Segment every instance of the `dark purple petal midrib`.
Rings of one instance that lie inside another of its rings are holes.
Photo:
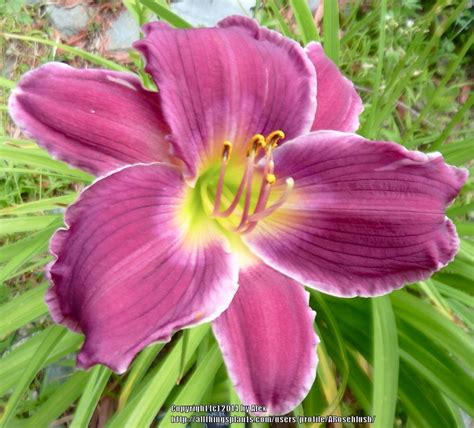
[[[317,235],[317,233],[310,233],[314,230],[316,231],[320,230],[338,233],[345,235],[353,235],[353,233],[337,231],[338,230],[312,226],[305,226],[304,230],[298,228],[297,224],[291,228],[282,222],[276,220],[271,223],[280,223],[279,229],[290,231],[300,231],[309,232],[310,235],[315,236],[319,239],[331,243],[338,243],[371,248],[389,249],[406,248],[417,246],[430,242],[431,238],[424,241],[417,242],[416,244],[398,246],[394,245],[381,246],[365,244],[357,244],[359,243],[345,241],[332,238],[330,239]],[[358,233],[358,235],[372,238],[381,236],[385,237],[389,237],[395,240],[398,239],[405,239],[417,236],[435,234],[444,221],[444,218],[443,221],[439,222],[437,229],[428,232],[417,234],[399,236],[381,235],[371,235]],[[438,223],[427,223],[422,225],[434,225]],[[352,255],[349,252],[345,254]],[[382,257],[379,259],[383,259],[386,257]]]

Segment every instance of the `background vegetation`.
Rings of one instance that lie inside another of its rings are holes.
[[[42,267],[52,258],[47,254],[48,239],[63,222],[63,210],[93,178],[54,159],[23,136],[8,118],[6,103],[9,93],[23,73],[53,59],[80,66],[135,70],[143,74],[139,57],[134,53],[116,63],[98,55],[85,39],[84,49],[62,44],[41,17],[41,7],[27,7],[23,1],[8,0],[0,5],[0,45],[3,52],[4,76],[0,78],[1,95],[0,158],[0,427],[92,426],[123,427],[170,426],[169,404],[238,403],[208,324],[175,335],[170,345],[155,344],[142,351],[127,373],[119,377],[100,365],[87,372],[74,369],[74,358],[83,338],[51,322],[43,297],[47,286]],[[474,359],[472,330],[474,326],[474,266],[473,181],[471,177],[448,214],[456,224],[462,247],[454,262],[428,280],[376,299],[339,299],[311,291],[311,305],[318,313],[315,326],[321,339],[317,381],[295,415],[376,415],[375,427],[468,427],[474,415]],[[472,120],[472,75],[473,13],[469,1],[363,1],[325,1],[314,17],[303,0],[257,1],[256,18],[262,23],[302,42],[321,40],[327,53],[355,83],[365,103],[360,133],[366,137],[393,140],[411,149],[441,152],[448,163],[469,168],[473,177],[474,138]],[[154,13],[179,28],[189,24],[173,14],[162,0],[126,0],[125,5],[142,24]],[[99,29],[97,21],[89,27],[89,34]],[[6,55],[16,59],[7,69]],[[121,5],[112,1],[112,9]]]

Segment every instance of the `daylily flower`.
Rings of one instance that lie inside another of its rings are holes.
[[[305,397],[314,380],[317,365],[314,320],[303,285],[337,296],[378,296],[429,276],[452,260],[459,246],[455,228],[444,212],[467,178],[465,171],[445,164],[440,154],[426,155],[389,142],[369,141],[353,133],[358,127],[362,104],[351,82],[343,77],[316,42],[303,49],[297,43],[244,17],[229,17],[214,28],[179,30],[157,22],[144,26],[145,38],[134,45],[146,58],[146,69],[159,87],[159,93],[145,90],[135,75],[105,70],[79,70],[52,62],[26,74],[10,99],[10,112],[16,123],[54,156],[98,176],[64,215],[67,227],[56,232],[49,247],[56,260],[48,267],[51,283],[47,299],[53,319],[86,336],[77,363],[84,368],[101,363],[122,374],[138,352],[153,341],[168,341],[176,330],[211,321],[232,381],[243,403],[266,406],[268,414],[288,413]]]

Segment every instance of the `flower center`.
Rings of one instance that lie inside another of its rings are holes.
[[[271,196],[272,185],[278,180],[274,173],[273,150],[281,139],[286,137],[282,131],[278,130],[271,133],[266,137],[260,134],[254,135],[249,142],[244,172],[233,198],[228,203],[227,209],[222,210],[221,206],[225,200],[224,193],[225,181],[228,164],[231,157],[233,144],[228,141],[224,142],[223,147],[219,177],[216,190],[213,208],[211,216],[215,218],[228,218],[240,207],[240,220],[238,224],[230,227],[232,231],[242,234],[251,232],[260,220],[266,217],[283,205],[288,198],[294,186],[294,181],[291,177],[286,179],[286,188],[277,200],[268,206]],[[255,179],[261,183],[255,200],[252,196],[257,194],[253,192]],[[261,151],[265,151],[263,158],[258,157]],[[256,165],[259,164],[260,170]]]

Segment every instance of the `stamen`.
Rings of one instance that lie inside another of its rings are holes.
[[[267,147],[274,148],[278,145],[278,143],[280,140],[285,138],[285,134],[282,130],[278,130],[270,133],[265,139]]]
[[[270,173],[266,175],[266,180],[268,184],[273,184],[276,180],[276,176],[273,174]]]
[[[270,186],[276,181],[276,177],[273,173],[274,169],[274,165],[272,151],[277,144],[285,135],[282,131],[278,130],[271,133],[265,139],[266,143],[265,150],[266,150],[265,163],[262,181],[259,194],[255,208],[252,216],[264,210],[266,206],[270,193]],[[242,225],[238,230],[242,233],[247,233],[255,228],[257,222],[253,223],[248,217],[246,225]]]
[[[256,155],[260,149],[261,148],[265,148],[266,144],[266,141],[264,136],[260,134],[255,134],[251,139],[249,143],[247,152],[247,156]]]
[[[246,177],[246,189],[243,212],[240,222],[235,231],[240,231],[246,226],[250,208],[252,192],[253,172],[255,164],[255,158],[260,148],[265,148],[266,144],[265,138],[260,134],[255,134],[252,138],[249,144],[249,149],[247,153],[248,158],[247,163],[248,169],[248,173]]]
[[[254,155],[252,155],[247,159],[253,163],[249,170],[246,179],[246,190],[244,204],[243,213],[239,224],[236,229],[236,231],[240,231],[246,225],[249,214],[251,200],[252,190],[252,186],[254,159]]]
[[[236,193],[229,207],[224,211],[220,213],[220,205],[223,194],[224,182],[227,165],[231,157],[233,145],[228,141],[224,142],[222,154],[222,161],[212,216],[215,217],[227,217],[232,214],[238,205],[245,189],[244,205],[241,219],[238,226],[232,229],[240,233],[248,233],[255,228],[257,222],[271,214],[285,203],[294,187],[294,180],[288,177],[286,181],[287,188],[276,202],[266,209],[266,207],[270,194],[271,187],[275,183],[277,178],[274,173],[273,150],[281,139],[285,138],[285,134],[280,129],[269,134],[266,138],[259,134],[255,134],[249,142],[247,152],[247,160],[243,176]],[[252,185],[256,160],[258,153],[261,149],[265,149],[264,166],[260,190],[255,207],[252,214],[250,214],[250,209],[252,197]]]
[[[233,145],[230,141],[225,141],[224,143],[223,152],[222,156],[223,162],[227,164],[230,159],[232,153]]]
[[[222,159],[218,183],[217,188],[212,216],[217,216],[219,212],[223,189],[224,181],[227,165],[230,159],[233,145],[230,141],[225,141],[223,146]]]
[[[253,169],[253,160],[250,158],[248,158],[243,177],[240,184],[236,194],[233,200],[230,205],[225,211],[221,212],[217,212],[213,214],[216,217],[227,217],[233,213],[239,202],[241,198],[243,191],[248,180],[247,178],[250,170]]]
[[[287,186],[284,192],[278,200],[278,201],[269,207],[257,213],[253,214],[248,218],[249,222],[257,222],[273,213],[276,210],[282,206],[286,202],[292,191],[294,187],[294,179],[290,177],[286,179],[286,184]]]
[[[260,134],[255,134],[249,142],[249,146],[247,154],[247,161],[243,177],[236,194],[229,207],[224,212],[219,212],[220,208],[220,202],[222,195],[225,172],[226,156],[228,154],[227,161],[230,156],[232,145],[233,144],[227,141],[224,143],[223,156],[223,164],[221,167],[221,172],[219,178],[218,186],[216,194],[214,209],[212,215],[214,217],[227,217],[233,213],[241,198],[243,192],[252,180],[255,156],[259,149],[266,147],[265,138]]]

